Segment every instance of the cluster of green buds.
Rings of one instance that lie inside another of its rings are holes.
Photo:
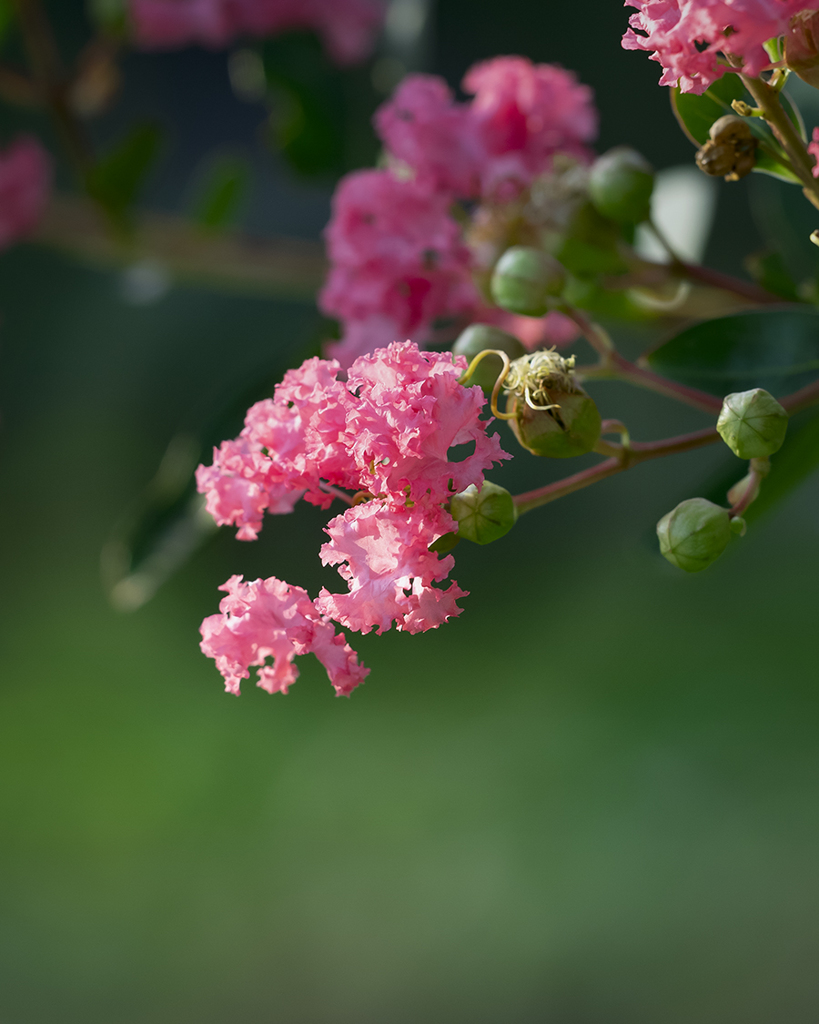
[[[750,472],[727,493],[731,509],[719,506],[703,498],[687,499],[658,521],[657,530],[661,552],[668,561],[687,572],[697,572],[706,568],[722,554],[733,535],[744,536],[746,524],[740,513],[757,498],[761,481],[769,470],[769,457],[780,449],[784,441],[788,423],[788,413],[768,391],[758,388],[744,392],[732,393],[725,397],[716,430],[735,455],[750,462]]]
[[[601,429],[601,417],[594,402],[576,380],[574,372],[574,357],[565,359],[552,350],[543,350],[514,360],[502,385],[508,396],[506,412],[512,429],[520,444],[535,455],[557,458],[566,458],[584,454],[592,450],[599,440]]]

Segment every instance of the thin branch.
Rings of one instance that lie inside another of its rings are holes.
[[[204,284],[233,292],[311,301],[322,283],[327,269],[321,244],[292,238],[256,239],[233,232],[216,234],[204,231],[177,216],[153,213],[138,216],[135,238],[131,245],[125,245],[115,237],[93,202],[77,196],[55,195],[31,242],[66,253],[96,267],[127,267],[137,261],[150,261],[167,270],[176,281]]]
[[[546,486],[514,497],[519,515],[630,468],[642,462],[703,447],[719,441],[720,436],[714,427],[703,430],[653,442],[633,442],[629,448],[622,448],[619,455],[608,459],[598,465]]]

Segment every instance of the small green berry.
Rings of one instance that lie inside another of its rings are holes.
[[[488,481],[484,481],[480,493],[474,484],[452,498],[450,505],[451,514],[459,524],[458,537],[480,544],[488,544],[505,535],[515,524],[518,514],[511,494],[505,489]]]
[[[721,555],[730,540],[731,530],[729,511],[702,498],[693,498],[682,502],[658,521],[657,528],[661,554],[671,563],[684,571],[692,573],[705,569]]]
[[[511,312],[536,317],[543,316],[550,308],[549,299],[560,295],[565,284],[565,270],[558,261],[539,249],[523,246],[515,246],[506,250],[496,265],[491,280],[491,295],[498,306]]]
[[[654,170],[640,153],[626,146],[618,146],[598,158],[591,169],[589,181],[589,192],[592,202],[599,213],[619,223],[639,223],[649,219],[651,197],[654,184]]]
[[[717,430],[725,442],[739,458],[747,460],[767,457],[777,452],[783,444],[788,424],[788,414],[776,399],[765,390],[758,388],[740,393],[732,393],[725,397],[717,425]]]

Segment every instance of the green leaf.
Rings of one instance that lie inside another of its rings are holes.
[[[5,43],[9,35],[11,29],[15,21],[15,12],[13,4],[10,0],[0,0],[0,45]]]
[[[792,302],[799,302],[800,298],[797,286],[790,274],[781,255],[778,251],[764,250],[748,256],[744,261],[746,269],[757,283],[768,291],[785,299]]]
[[[709,128],[719,118],[725,115],[734,113],[731,104],[733,100],[745,100],[749,98],[738,75],[733,73],[726,73],[709,87],[702,95],[684,93],[677,87],[671,91],[672,109],[683,131],[693,143],[699,147],[709,140]]]
[[[753,101],[745,89],[739,76],[733,73],[726,73],[699,96],[691,93],[682,93],[678,87],[672,90],[671,96],[672,108],[680,126],[691,141],[699,147],[709,141],[709,130],[715,121],[726,114],[735,114],[731,105],[733,100]],[[784,163],[785,155],[769,127],[762,119],[753,117],[743,118],[759,141],[754,171],[765,173],[792,183],[799,183],[799,179]],[[805,129],[799,112],[785,94],[780,94],[784,109],[804,137]]]
[[[271,137],[276,146],[299,173],[310,176],[329,173],[341,173],[344,169],[344,94],[339,71],[331,65],[316,36],[310,33],[288,33],[265,42],[263,50],[264,69],[273,107],[270,122]]]
[[[102,205],[116,225],[122,228],[128,227],[130,223],[128,213],[138,197],[148,173],[158,154],[162,137],[161,129],[154,123],[145,122],[134,126],[126,137],[96,163],[88,176],[87,185],[90,195]]]
[[[674,380],[719,395],[761,387],[780,397],[809,383],[819,374],[819,312],[811,307],[766,309],[715,319],[691,327],[649,354],[646,360],[652,369]]]
[[[192,217],[200,226],[209,230],[217,231],[228,227],[235,222],[240,212],[242,204],[249,190],[251,171],[247,161],[235,156],[221,156],[209,162],[200,175],[194,190],[194,200],[192,206]]]
[[[86,0],[86,10],[89,20],[102,29],[114,32],[118,34],[124,32],[127,24],[128,12],[127,0]]]

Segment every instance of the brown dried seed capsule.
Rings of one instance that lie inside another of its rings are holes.
[[[709,136],[712,141],[735,143],[741,140],[753,140],[753,134],[747,122],[742,118],[736,115],[724,115],[713,123],[709,131]]]
[[[724,115],[712,125],[709,133],[711,137],[697,153],[695,158],[697,165],[704,173],[714,176],[724,176],[726,181],[735,181],[747,175],[754,168],[757,141],[746,121],[736,115]]]

